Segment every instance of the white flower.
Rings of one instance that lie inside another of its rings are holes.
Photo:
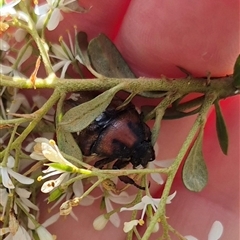
[[[158,207],[161,200],[161,198],[157,199],[158,198],[153,198],[146,195],[142,197],[141,202],[138,203],[132,207],[127,208],[125,207],[121,208],[120,211],[120,212],[125,211],[142,210],[141,218],[139,220],[133,220],[124,224],[124,229],[130,231],[133,227],[137,225],[136,222],[137,221],[138,223],[138,224],[142,225],[144,224],[144,220],[143,219],[148,205],[151,205],[152,209],[156,212]],[[175,196],[176,194],[176,190],[175,192],[167,197],[167,199],[166,203],[170,205],[171,201]]]
[[[12,15],[16,13],[16,10],[13,8],[22,0],[16,0],[9,2],[10,3],[3,5],[5,6],[0,7],[0,16],[4,17],[2,16],[8,17],[6,16]]]
[[[40,210],[39,209],[36,205],[32,203],[29,199],[31,195],[31,192],[23,188],[16,187],[15,191],[17,194],[23,207],[29,212],[30,210],[30,208],[36,211]]]
[[[54,140],[49,140],[45,138],[37,138],[34,140],[37,144],[34,147],[34,152],[29,156],[32,158],[37,160],[41,160],[48,159],[50,162],[59,163],[75,168],[77,168],[75,166],[64,158],[60,152],[60,151]],[[63,182],[69,179],[70,175],[70,173],[62,170],[56,170],[50,166],[45,170],[42,171],[47,175],[38,178],[39,181],[49,177],[52,176],[60,174],[60,175],[57,179],[53,180],[46,181],[42,186],[41,189],[42,192],[47,193],[51,191],[57,187]]]
[[[20,72],[21,66],[31,55],[32,53],[32,48],[33,47],[29,46],[25,49],[24,47],[23,49],[19,51],[17,58],[15,58],[9,55],[6,55],[5,60],[6,60],[10,63],[7,65],[0,64],[0,73],[6,75],[16,77],[25,77],[25,75],[24,75]],[[17,66],[15,65],[17,62]],[[25,52],[22,52],[23,51]]]
[[[29,198],[31,194],[32,193],[28,191],[25,189],[16,187],[15,190],[16,195],[19,199],[23,207],[29,212],[30,211],[29,207],[30,208],[37,211],[39,210],[37,206],[30,201]],[[5,212],[6,207],[9,195],[9,193],[6,188],[0,188],[0,204],[2,205],[3,209],[1,217],[2,220],[4,218]],[[18,209],[16,204],[14,202],[14,207],[15,213],[19,212],[16,210]]]
[[[66,12],[82,12],[85,10],[79,6],[77,1],[75,0],[47,0],[47,3],[39,6],[37,5],[36,4],[34,12],[39,16],[40,16],[37,22],[36,27],[38,29],[42,29],[43,25],[46,20],[48,14],[51,10],[51,15],[48,21],[47,25],[47,29],[50,31],[54,30],[54,29],[58,26],[59,22],[63,20],[63,16],[61,12],[61,11]]]
[[[10,213],[9,216],[9,227],[5,228],[1,228],[0,231],[0,236],[4,235],[5,234],[9,233],[8,236],[3,240],[31,240],[31,238],[28,232],[20,225],[18,221],[15,217],[14,214]]]
[[[15,188],[12,181],[9,176],[9,175],[14,178],[19,182],[23,184],[31,184],[35,181],[34,180],[18,173],[12,170],[13,166],[14,168],[14,163],[15,161],[13,157],[9,155],[7,165],[6,167],[0,166],[0,175],[2,179],[2,183],[6,188],[11,189]]]
[[[55,72],[62,68],[60,78],[64,78],[67,70],[70,64],[74,63],[77,61],[81,63],[82,63],[81,57],[79,55],[77,49],[77,44],[74,44],[74,43],[70,34],[68,30],[68,34],[69,48],[68,45],[61,39],[60,41],[61,45],[56,44],[52,44],[51,47],[53,54],[50,54],[49,56],[58,60],[60,60],[55,64],[53,66],[54,73]],[[77,28],[75,26],[74,31],[74,38],[76,39],[77,32]]]
[[[51,162],[55,163],[59,163],[74,167],[76,167],[75,166],[63,157],[59,149],[54,140],[49,140],[45,138],[40,137],[33,140],[37,143],[36,144],[34,147],[34,151],[31,155],[30,153],[30,157],[36,160],[42,160],[47,159]]]
[[[49,140],[45,138],[41,138],[41,137],[35,139],[36,144],[34,147],[34,151],[31,155],[30,153],[30,157],[36,160],[43,160],[47,159],[51,162],[57,163],[61,163],[70,166],[75,167],[75,166],[64,158],[60,152],[60,151],[54,140]]]
[[[47,193],[51,192],[51,191],[59,186],[60,186],[60,184],[69,179],[70,174],[66,172],[62,172],[54,169],[50,167],[42,172],[45,173],[49,171],[51,172],[45,175],[46,176],[41,177],[41,181],[42,180],[51,176],[59,174],[61,175],[56,179],[54,180],[49,180],[44,183],[41,188],[41,190],[43,193]]]
[[[221,222],[219,221],[215,221],[211,227],[211,228],[208,234],[208,238],[206,239],[211,240],[219,240],[223,233],[223,226]],[[184,237],[188,240],[199,240],[196,237],[189,235]]]
[[[153,161],[148,163],[148,168],[150,169],[154,169],[159,167],[164,168],[168,167],[173,163],[174,159],[164,160],[160,160],[156,159]],[[162,175],[163,174],[157,173],[151,173],[150,175],[153,180],[158,184],[162,184],[166,181],[165,180]],[[156,156],[158,156],[159,148],[158,143],[156,143],[154,147],[155,152]]]
[[[130,195],[126,192],[124,191],[119,194],[119,195],[112,193],[114,192],[109,191],[104,197],[105,204],[107,213],[108,213],[114,210],[114,209],[111,202],[119,204],[128,204],[132,202],[135,199],[136,195]],[[115,227],[119,227],[120,225],[120,219],[117,213],[115,211],[110,217],[110,221]]]
[[[12,117],[11,113],[15,113],[19,110],[20,106],[22,106],[26,109],[30,109],[30,106],[28,101],[25,95],[24,95],[20,93],[15,93],[14,96],[14,98],[11,103],[9,108],[9,112],[10,114],[8,116],[9,119],[12,119],[13,115]]]
[[[104,191],[104,197],[103,198],[105,202],[106,212],[109,213],[113,211],[114,209],[112,205],[112,201],[113,203],[122,204],[128,204],[132,202],[135,199],[136,195],[130,195],[126,192],[124,191],[119,194],[114,194],[113,192],[109,191],[105,191],[104,190],[101,186],[101,190]],[[93,225],[96,230],[102,230],[106,225],[109,220],[115,227],[119,227],[120,225],[120,219],[118,213],[114,212],[116,213],[111,214],[108,220],[104,215],[101,215],[99,216],[94,220]],[[102,218],[103,222],[101,224],[101,220]]]

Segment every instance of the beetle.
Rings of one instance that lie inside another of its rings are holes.
[[[148,162],[155,160],[155,155],[153,147],[151,143],[151,132],[149,127],[143,120],[142,116],[137,111],[135,107],[132,103],[129,103],[125,106],[121,107],[123,104],[123,100],[115,96],[107,108],[87,127],[80,132],[73,135],[84,156],[95,156],[97,160],[93,166],[101,169],[106,165],[114,161],[115,161],[112,166],[113,169],[121,169],[125,167],[130,163],[131,163],[134,169],[140,165],[144,168],[147,167]],[[145,189],[145,188],[135,183],[134,180],[127,176],[119,176],[120,180],[127,184],[132,184],[141,189]],[[79,100],[75,101],[71,99],[65,101],[65,105],[68,104],[68,109],[72,106],[79,104]],[[86,96],[80,93],[80,101],[86,101]]]

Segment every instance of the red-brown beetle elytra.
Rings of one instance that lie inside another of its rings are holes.
[[[94,166],[98,168],[102,168],[107,164],[114,161],[113,169],[122,169],[130,163],[132,164],[134,169],[135,168],[140,165],[145,168],[149,161],[153,161],[155,159],[155,155],[153,147],[151,143],[151,132],[149,128],[143,120],[141,116],[137,111],[132,103],[130,103],[123,107],[117,108],[124,102],[115,96],[109,106],[86,128],[79,133],[73,135],[84,156],[90,156],[94,155],[98,159],[95,163]],[[84,97],[80,97],[79,100],[75,101],[71,99],[65,101],[65,109],[68,109],[81,103],[86,100],[86,96]],[[132,184],[141,189],[145,189],[134,182],[134,180],[127,176],[120,176],[119,179],[127,184]]]

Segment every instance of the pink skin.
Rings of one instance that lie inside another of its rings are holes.
[[[172,77],[184,76],[176,66],[178,65],[186,69],[194,75],[205,76],[209,72],[214,76],[222,76],[232,73],[235,60],[239,52],[239,4],[237,0],[207,1],[209,0],[195,1],[184,0],[180,1],[167,0],[145,1],[126,1],[86,0],[81,2],[84,7],[93,7],[87,14],[65,14],[65,18],[54,32],[50,32],[48,36],[52,41],[56,40],[60,34],[65,35],[61,29],[71,29],[71,25],[77,25],[79,30],[87,31],[90,39],[102,32],[108,35],[115,43],[137,76],[157,77],[163,74]],[[239,96],[224,100],[221,104],[228,128],[229,136],[229,149],[227,157],[220,150],[215,131],[215,113],[212,109],[205,129],[204,140],[204,155],[209,171],[209,182],[206,188],[200,193],[194,193],[185,189],[181,180],[181,172],[177,175],[171,192],[177,190],[177,194],[172,204],[167,207],[167,214],[171,225],[184,235],[192,235],[200,239],[207,239],[207,235],[213,222],[218,219],[224,225],[224,232],[221,239],[238,239],[239,229],[239,131]],[[77,222],[70,217],[61,220],[49,228],[52,233],[57,235],[59,240],[67,239],[113,239],[118,240],[126,238],[121,228],[117,229],[110,223],[100,232],[95,231],[92,226],[93,220],[102,213],[99,209],[99,200],[93,206],[75,208],[74,212],[78,215],[79,221]],[[167,159],[175,157],[195,118],[191,117],[175,121],[163,121],[161,132],[158,142],[160,148],[157,159]],[[155,187],[151,188],[155,197],[159,197],[163,187]],[[129,212],[121,214],[128,221]],[[43,219],[49,218],[47,212],[42,214]],[[157,239],[155,234],[152,239]]]

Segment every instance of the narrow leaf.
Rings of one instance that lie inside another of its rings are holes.
[[[228,135],[226,125],[220,108],[219,103],[218,101],[215,102],[216,118],[216,127],[218,139],[222,152],[226,155],[227,155],[228,149]]]
[[[88,52],[93,68],[99,73],[107,77],[122,78],[135,78],[135,76],[129,67],[116,47],[106,35],[102,34],[99,35],[99,36],[91,40],[88,47]]]
[[[59,148],[61,151],[82,161],[82,154],[80,149],[73,137],[71,133],[63,131],[64,130],[59,129],[57,132],[57,140]]]
[[[202,150],[203,130],[202,128],[184,164],[183,171],[182,175],[184,184],[190,191],[200,192],[206,185],[208,180],[208,174],[206,165],[204,161]]]
[[[69,132],[78,132],[84,129],[104,111],[110,103],[115,94],[125,86],[125,84],[124,83],[116,86],[104,92],[93,99],[80,105],[70,109],[70,110],[66,112],[62,119],[62,122],[58,124],[62,130]]]
[[[234,67],[233,78],[234,79],[233,83],[235,87],[239,88],[240,86],[240,55],[239,55],[236,60]]]

